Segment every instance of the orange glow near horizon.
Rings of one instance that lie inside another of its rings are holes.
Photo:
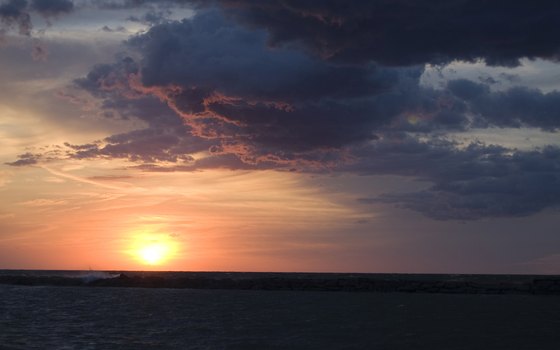
[[[322,265],[322,256],[340,248],[328,242],[316,243],[315,239],[328,240],[332,232],[345,231],[354,227],[356,220],[364,219],[364,214],[337,201],[337,194],[326,194],[317,186],[293,173],[264,171],[260,172],[235,172],[224,170],[182,173],[147,173],[130,170],[126,177],[122,177],[120,170],[107,169],[98,161],[79,161],[71,167],[51,163],[48,168],[38,167],[18,170],[21,174],[6,175],[0,207],[0,268],[95,270],[236,271],[334,270],[336,266]]]

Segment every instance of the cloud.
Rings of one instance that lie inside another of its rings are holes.
[[[167,23],[153,27],[144,35],[137,36],[130,40],[130,46],[142,53],[139,70],[145,92],[157,95],[168,103],[200,136],[209,137],[233,134],[249,143],[271,149],[290,147],[297,152],[324,147],[339,147],[350,142],[358,142],[374,138],[372,130],[387,123],[403,108],[399,106],[409,89],[416,89],[423,68],[417,67],[397,69],[380,67],[372,64],[361,65],[329,63],[293,49],[271,49],[266,47],[266,32],[253,31],[240,27],[215,11],[203,11],[190,20]]]
[[[43,61],[43,62],[47,60],[49,53],[48,48],[42,43],[38,41],[34,41],[33,47],[31,55],[33,59],[33,60],[38,61]]]
[[[27,0],[11,0],[7,2],[0,5],[0,20],[4,27],[8,27],[6,28],[9,29],[13,27],[17,27],[18,31],[22,35],[30,36],[32,27],[30,14],[27,11]]]
[[[37,12],[46,17],[55,17],[59,15],[69,13],[74,10],[74,3],[69,0],[31,0],[31,9]]]
[[[184,151],[210,151],[215,158],[228,153],[245,163],[261,162],[273,166],[290,167],[299,162],[314,163],[332,149],[377,138],[373,130],[390,122],[393,117],[403,110],[407,100],[414,102],[422,67],[387,69],[373,65],[347,65],[324,62],[295,50],[271,50],[266,48],[266,33],[248,31],[227,20],[217,11],[199,13],[194,19],[157,25],[145,34],[134,37],[129,44],[144,57],[139,63],[127,56],[113,64],[96,65],[86,77],[75,80],[76,86],[99,98],[107,117],[134,118],[147,122],[149,129],[106,138],[104,147],[89,147],[72,153],[73,157],[113,156],[138,161],[174,161],[185,156]],[[148,142],[155,142],[164,152],[156,155],[156,147],[149,147]],[[188,148],[182,140],[197,146]],[[147,135],[159,135],[155,140]]]
[[[417,211],[429,217],[439,220],[471,220],[492,217],[515,217],[531,215],[548,208],[560,208],[560,148],[556,146],[548,146],[540,150],[526,151],[518,151],[496,146],[489,146],[482,144],[472,144],[462,150],[450,141],[440,141],[422,142],[409,138],[395,144],[380,143],[361,151],[370,154],[369,162],[364,162],[353,165],[352,170],[365,174],[386,174],[412,176],[432,184],[428,189],[409,193],[390,193],[375,197],[364,197],[359,200],[365,203],[391,203],[401,207]]]
[[[127,29],[125,27],[121,26],[115,27],[117,28],[112,28],[106,25],[105,25],[100,29],[103,31],[109,33],[119,32],[120,33],[126,33],[127,31]]]
[[[455,60],[473,61],[482,58],[490,65],[515,66],[522,57],[558,60],[560,45],[555,38],[560,34],[560,29],[556,24],[560,11],[560,3],[546,2],[462,0],[438,1],[380,0],[363,2],[333,1],[297,1],[219,0],[220,4],[230,16],[252,28],[266,29],[270,35],[269,43],[273,46],[299,45],[324,58],[335,61],[354,62],[374,61],[386,65],[405,65],[431,63],[445,63]]]
[[[153,9],[140,16],[142,17],[132,16],[128,17],[128,20],[132,22],[137,22],[151,26],[159,24],[166,22],[171,14],[171,10],[162,11],[158,11]]]
[[[6,162],[5,164],[12,166],[27,166],[37,164],[38,162],[42,157],[40,154],[25,153],[23,154],[18,155],[18,160],[11,162]]]
[[[194,19],[163,24],[150,29],[149,33],[135,37],[129,42],[132,46],[139,49],[143,54],[142,67],[142,82],[147,86],[176,84],[183,87],[194,86],[204,91],[218,90],[226,96],[238,96],[259,101],[276,101],[292,103],[326,97],[340,98],[365,96],[390,88],[396,81],[397,77],[394,72],[381,70],[374,66],[333,65],[313,59],[298,51],[285,49],[271,50],[266,47],[266,33],[262,31],[253,31],[240,27],[226,19],[216,11],[201,12]]]
[[[86,77],[75,80],[75,86],[88,92],[102,101],[101,108],[105,117],[110,118],[133,119],[140,120],[146,124],[146,128],[110,136],[98,142],[81,145],[65,144],[69,149],[66,154],[72,158],[82,159],[103,157],[104,158],[123,158],[132,161],[141,161],[147,163],[157,162],[188,163],[192,161],[191,154],[206,151],[216,143],[192,134],[190,127],[184,124],[179,116],[166,104],[156,97],[150,94],[145,94],[135,86],[138,69],[136,62],[129,57],[125,57],[113,65],[104,64],[95,66]]]
[[[29,35],[31,30],[30,13],[36,12],[48,19],[74,11],[77,6],[91,6],[103,9],[121,9],[146,8],[150,11],[143,17],[130,19],[153,25],[164,23],[172,8],[182,7],[201,8],[220,7],[226,15],[252,30],[261,29],[267,32],[267,43],[274,47],[301,47],[322,58],[337,62],[373,62],[388,66],[407,66],[429,63],[444,64],[454,60],[472,61],[483,59],[490,65],[516,66],[521,58],[539,58],[558,61],[560,47],[555,39],[560,33],[556,21],[560,11],[560,4],[551,1],[539,3],[472,0],[468,1],[454,0],[444,2],[437,0],[415,2],[406,0],[357,2],[338,1],[287,1],[223,0],[209,1],[187,0],[163,1],[139,0],[80,2],[65,0],[9,0],[0,6],[0,18],[9,27],[17,26],[21,34]]]
[[[58,206],[67,204],[67,201],[63,200],[42,199],[36,199],[32,200],[23,202],[20,202],[19,205],[31,207],[45,207]]]
[[[85,144],[65,144],[64,157],[75,159],[127,159],[143,171],[189,171],[214,168],[324,172],[347,172],[368,175],[399,175],[425,181],[426,189],[409,193],[392,193],[360,199],[365,203],[388,203],[416,211],[438,220],[462,220],[529,215],[560,205],[560,151],[556,145],[528,151],[473,142],[468,147],[445,139],[445,134],[491,127],[536,127],[556,133],[560,122],[560,94],[556,91],[548,92],[522,87],[493,91],[494,79],[453,80],[438,89],[419,84],[425,63],[445,63],[455,59],[471,61],[482,58],[490,64],[515,65],[521,56],[557,60],[558,48],[551,36],[559,30],[551,24],[558,5],[550,4],[544,13],[532,5],[512,3],[505,12],[500,2],[489,3],[478,1],[433,1],[315,2],[219,1],[223,9],[200,9],[194,17],[180,21],[158,21],[149,30],[126,41],[131,56],[122,56],[112,63],[94,66],[86,76],[75,80],[73,87],[89,93],[99,102],[102,118],[141,121],[141,129],[116,134]],[[40,154],[26,153],[8,165],[23,166],[48,160]],[[124,1],[114,6],[143,6],[152,2]],[[538,17],[542,26],[533,25]]]
[[[270,48],[266,46],[267,34],[261,30],[251,30],[241,27],[214,10],[199,12],[193,19],[156,25],[145,34],[134,37],[128,44],[143,55],[134,72],[141,78],[139,92],[158,96],[186,120],[198,137],[231,137],[250,146],[256,152],[275,151],[303,152],[317,149],[338,148],[354,143],[367,142],[388,129],[413,132],[458,131],[491,126],[506,127],[528,125],[554,131],[559,121],[555,116],[558,92],[543,94],[536,90],[516,88],[500,93],[491,93],[488,84],[457,80],[449,82],[447,89],[437,90],[418,84],[423,67],[389,68],[369,63],[337,63],[310,56],[293,47]],[[527,103],[524,109],[514,106],[521,96]]]
[[[178,134],[170,133],[156,129],[144,129],[135,131],[111,136],[105,139],[107,143],[103,148],[94,148],[79,152],[73,155],[74,158],[86,157],[90,158],[92,154],[91,151],[95,150],[95,155],[106,156],[113,158],[127,158],[132,161],[155,162],[177,162],[178,160],[187,161],[191,160],[189,154],[193,151],[199,151],[193,145],[183,139]]]
[[[32,28],[31,15],[34,11],[47,19],[71,12],[74,8],[73,2],[68,0],[33,0],[29,2],[25,0],[10,0],[0,5],[0,21],[9,29],[13,27],[17,27],[20,34],[23,35],[30,36]]]
[[[538,89],[519,86],[493,92],[491,88],[492,83],[482,83],[464,79],[449,80],[443,89],[433,90],[428,87],[417,87],[415,101],[402,100],[404,112],[399,115],[392,126],[393,130],[428,133],[436,131],[463,131],[493,127],[504,128],[512,128],[533,127],[549,132],[556,132],[560,126],[560,93],[555,90],[545,93]]]
[[[491,92],[488,85],[465,80],[453,80],[448,83],[447,89],[455,96],[463,100],[467,105],[470,112],[480,118],[480,122],[500,127],[520,127],[524,125],[541,128],[548,131],[556,131],[560,126],[560,92],[556,91],[544,93],[537,89],[532,89],[520,86],[503,91]]]
[[[68,0],[32,0],[29,2],[26,0],[8,0],[0,5],[0,43],[4,36],[13,29],[17,28],[19,34],[24,36],[31,37],[33,27],[32,20],[32,14],[37,13],[45,19],[48,25],[51,25],[50,20],[64,14],[72,12],[74,8],[73,2]],[[35,61],[46,61],[48,54],[48,50],[46,46],[38,40],[34,39],[31,55]]]
[[[103,9],[110,9],[114,10],[125,9],[131,9],[151,5],[155,3],[159,3],[169,5],[167,4],[172,3],[175,1],[159,0],[99,0],[94,0],[89,2],[90,6],[91,6]],[[185,1],[176,1],[178,3]]]

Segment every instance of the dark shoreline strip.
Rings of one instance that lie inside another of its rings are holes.
[[[388,278],[371,276],[363,277],[352,276],[348,277],[343,276],[326,278],[318,277],[307,278],[284,276],[240,278],[202,277],[190,277],[168,278],[150,275],[127,275],[121,273],[118,277],[97,279],[92,281],[77,277],[8,275],[0,276],[0,284],[5,284],[25,286],[71,286],[96,287],[172,288],[209,289],[244,290],[274,290],[372,292],[436,293],[455,294],[517,294],[560,295],[560,276],[542,276],[531,278],[522,278],[516,279],[509,276],[503,279],[495,278],[490,280],[473,276],[450,279],[443,275],[439,278],[430,278],[398,277]]]

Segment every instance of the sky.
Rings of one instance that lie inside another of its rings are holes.
[[[371,272],[406,273],[481,273],[560,274],[560,26],[560,3],[550,1],[410,0],[335,1],[258,0],[0,0],[0,269]]]

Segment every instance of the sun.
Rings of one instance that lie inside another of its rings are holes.
[[[179,242],[169,235],[161,232],[155,232],[151,230],[139,230],[131,235],[128,247],[125,251],[135,260],[143,265],[152,266],[158,266],[165,265],[177,255],[179,248]]]
[[[163,262],[169,254],[169,247],[163,244],[159,243],[153,243],[139,249],[138,253],[140,257],[146,264],[153,265],[157,265]]]

